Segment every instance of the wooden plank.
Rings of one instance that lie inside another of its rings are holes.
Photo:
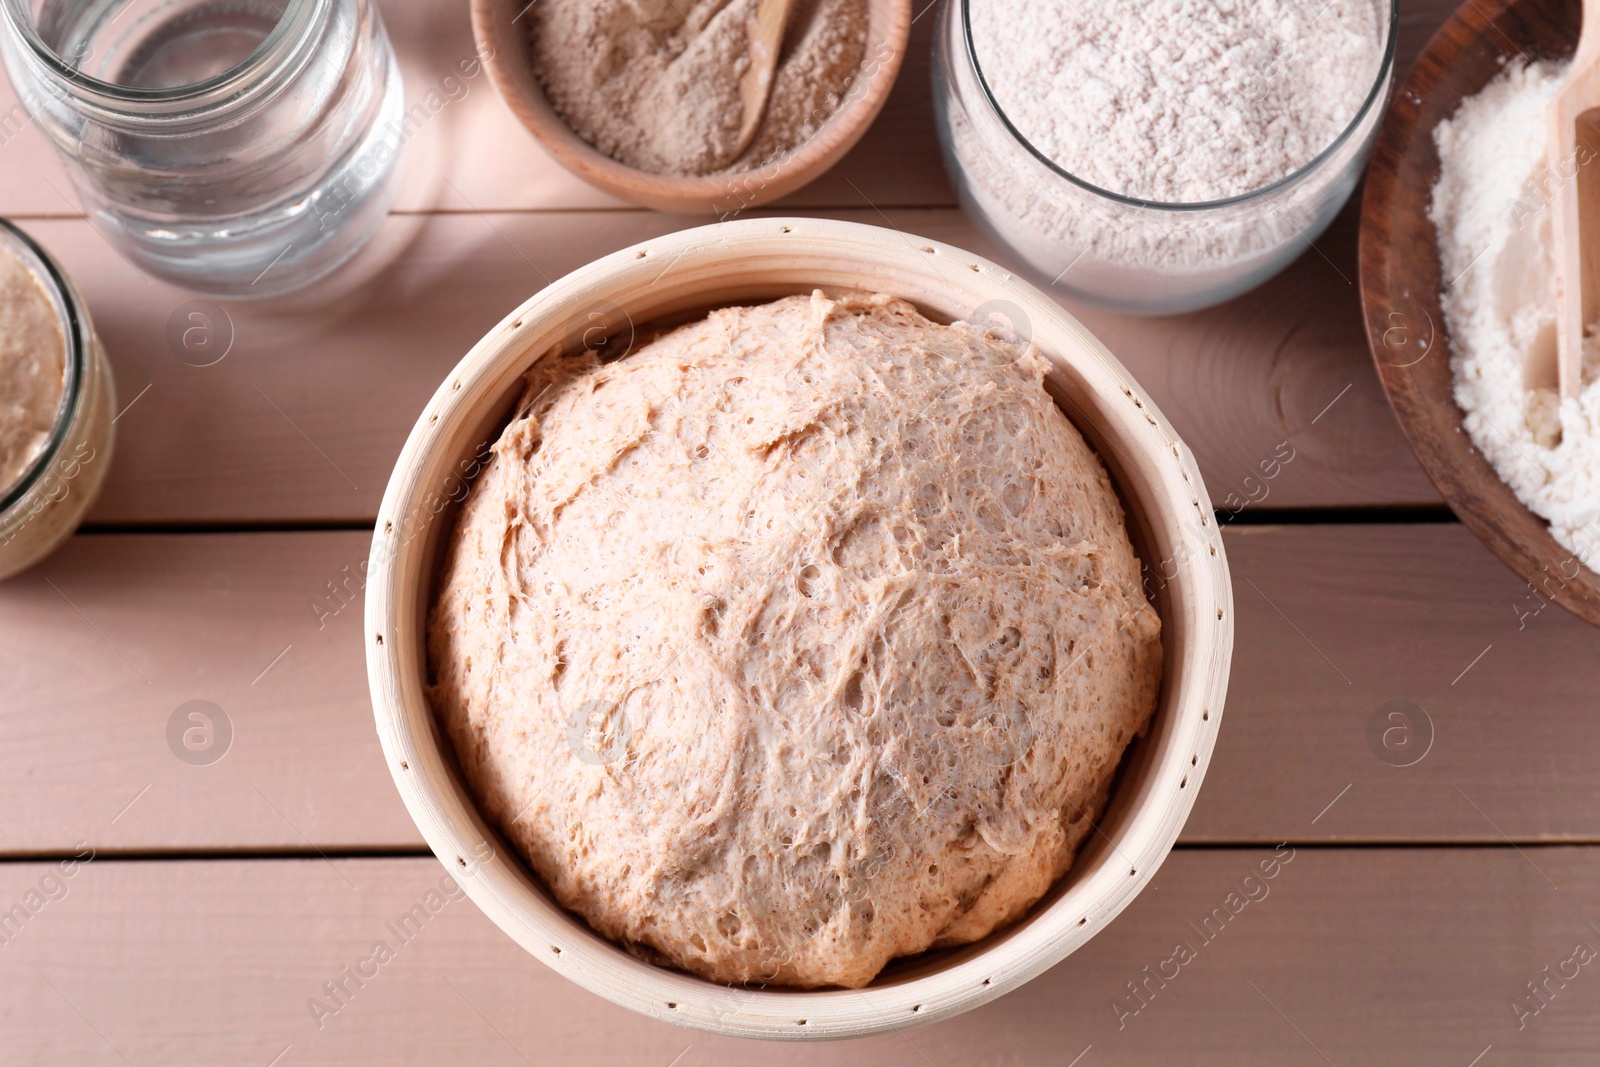
[[[1376,376],[1362,327],[1355,268],[1357,210],[1348,206],[1317,245],[1283,273],[1256,290],[1218,307],[1178,317],[1136,318],[1071,304],[1066,305],[1133,371],[1196,454],[1215,507],[1232,512],[1252,505],[1280,508],[1438,504],[1441,500],[1401,437]],[[1281,472],[1272,457],[1286,457]]]
[[[1225,536],[1236,589],[1236,656],[1216,759],[1185,831],[1185,841],[1294,839],[1384,841],[1600,840],[1600,783],[1591,758],[1600,674],[1600,632],[1543,600],[1458,525],[1232,528]]]
[[[471,65],[475,52],[467,5],[449,0],[379,0],[403,72],[408,104],[425,106],[408,130],[395,209],[401,211],[536,211],[630,207],[594,189],[558,165],[515,120],[480,69]],[[931,11],[914,24],[908,52],[894,90],[868,137],[827,175],[783,201],[788,205],[898,206],[954,203],[943,169],[933,123],[929,66],[934,15]],[[45,137],[28,118],[9,82],[0,80],[0,215],[41,217],[83,214],[69,175]]]
[[[637,212],[392,216],[377,245],[340,283],[289,303],[231,305],[231,349],[215,366],[180,343],[201,312],[186,293],[141,277],[81,220],[39,220],[27,227],[62,260],[86,296],[113,364],[122,404],[134,405],[119,422],[116,466],[90,521],[121,524],[371,521],[399,447],[427,398],[468,348],[505,314],[547,282],[605,253],[689,224],[693,219]],[[1309,254],[1261,290],[1218,309],[1178,318],[1136,319],[1076,309],[1145,385],[1194,449],[1217,506],[1305,507],[1437,504],[1439,499],[1404,442],[1381,393],[1361,332],[1351,274],[1353,231],[1343,224],[1324,244],[1326,256]],[[985,243],[959,210],[875,210],[835,213],[986,252]],[[1279,477],[1262,477],[1288,457]]]
[[[408,101],[429,103],[431,116],[408,142],[398,210],[552,210],[622,206],[561,169],[517,124],[483,76],[461,80],[457,65],[475,52],[466,6],[449,0],[379,0],[404,73]],[[919,0],[907,55],[891,99],[864,141],[831,172],[784,202],[789,206],[828,207],[950,205],[954,199],[940,162],[932,108],[929,68],[936,9],[931,0]],[[0,216],[52,216],[82,214],[68,176],[45,139],[17,110],[17,99],[9,83],[0,81]],[[1403,8],[1397,64],[1402,72],[1455,5],[1453,0],[1420,0]]]
[[[444,870],[430,858],[217,862],[90,862],[66,880],[43,882],[54,868],[21,863],[0,868],[0,903],[22,902],[30,890],[61,885],[67,895],[42,905],[0,951],[0,1064],[333,1064],[810,1064],[823,1056],[840,1066],[1181,1063],[1238,1065],[1591,1063],[1600,1052],[1600,992],[1590,903],[1600,889],[1600,852],[1592,848],[1297,850],[1269,881],[1258,874],[1271,849],[1177,851],[1130,908],[1079,952],[1017,992],[951,1020],[829,1047],[745,1043],[646,1020],[581,989],[510,942],[465,899],[446,902],[402,943],[388,925],[439,887]],[[323,989],[373,953],[380,940],[392,955],[336,1002]],[[1544,1002],[1531,1000],[1528,982],[1547,982]],[[1169,964],[1179,943],[1193,953],[1185,964]],[[1128,991],[1134,982],[1147,982],[1143,1004]],[[338,1011],[314,1018],[312,998]],[[1590,964],[1566,963],[1582,944]]]
[[[359,643],[359,567],[371,539],[355,533],[301,533],[253,536],[79,537],[39,568],[0,588],[1,746],[7,817],[1,834],[5,851],[61,849],[90,836],[107,848],[223,847],[338,848],[421,841],[393,789],[373,730]],[[183,759],[182,733],[206,726],[178,710],[200,700],[222,710],[201,709],[219,724],[210,747]],[[168,729],[175,716],[181,721],[176,744]]]
[[[419,848],[422,843],[393,790],[371,722],[361,645],[360,572],[370,539],[359,532],[222,535],[82,535],[35,571],[0,587],[0,811],[0,855],[60,851],[95,830],[102,850]],[[1600,773],[1591,757],[1600,632],[1538,602],[1458,525],[1235,528],[1226,533],[1238,604],[1237,652],[1220,742],[1184,842],[1358,841],[1600,841]],[[206,700],[226,711],[235,733],[225,759],[205,767],[184,763],[168,745],[168,721],[189,700]],[[1403,730],[1375,749],[1366,732],[1375,711],[1398,698],[1426,711],[1435,737],[1424,759],[1404,768]]]

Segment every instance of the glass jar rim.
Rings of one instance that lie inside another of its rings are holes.
[[[0,0],[0,12],[10,31],[59,84],[106,107],[133,109],[216,105],[238,98],[260,74],[272,70],[273,62],[291,55],[301,36],[297,31],[312,23],[311,13],[326,7],[330,0],[283,0],[283,14],[270,33],[241,62],[203,81],[167,88],[139,88],[115,84],[86,74],[74,67],[41,38],[28,0]]]
[[[960,26],[966,54],[986,103],[1012,138],[1054,174],[1095,195],[1121,205],[1160,211],[1183,212],[1210,210],[1245,204],[1295,184],[1316,170],[1348,141],[1379,100],[1395,60],[1398,36],[1399,0],[1388,0],[1388,24],[1384,52],[1372,84],[1362,104],[1338,136],[1319,153],[1287,175],[1268,184],[1231,197],[1207,201],[1169,202],[1136,198],[1105,189],[1073,174],[1040,150],[1015,126],[994,95],[979,60],[971,29],[970,0],[960,0]]]
[[[31,237],[4,218],[0,218],[0,255],[13,250],[2,247],[11,244],[26,266],[45,287],[60,316],[59,321],[65,346],[65,375],[62,395],[46,446],[13,484],[0,487],[0,515],[5,513],[27,496],[58,456],[81,407],[90,350],[86,316],[75,291],[55,260]]]

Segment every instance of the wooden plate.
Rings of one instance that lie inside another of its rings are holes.
[[[1483,89],[1511,58],[1560,59],[1570,56],[1579,30],[1578,0],[1468,0],[1434,36],[1395,97],[1370,163],[1362,212],[1359,255],[1362,299],[1369,345],[1391,405],[1421,465],[1463,523],[1506,564],[1528,581],[1535,593],[1600,626],[1600,580],[1552,537],[1545,521],[1524,506],[1478,450],[1462,426],[1464,414],[1454,399],[1449,340],[1440,305],[1442,285],[1436,230],[1426,213],[1440,166],[1432,135],[1437,123],[1453,114],[1460,100]]]
[[[530,953],[602,997],[659,1019],[727,1035],[797,1040],[864,1036],[955,1015],[1019,986],[1082,946],[1130,902],[1163,862],[1189,813],[1215,743],[1231,663],[1233,607],[1226,557],[1194,458],[1123,366],[1056,302],[1009,272],[957,248],[881,228],[828,220],[779,218],[731,222],[670,234],[612,254],[544,288],[489,332],[460,362],[424,409],[399,457],[380,509],[368,571],[366,610],[368,675],[380,741],[399,792],[429,845],[487,915]],[[1071,869],[1020,923],[969,946],[895,961],[864,990],[735,989],[643,962],[600,936],[559,906],[476,810],[425,697],[424,622],[443,544],[478,449],[499,435],[532,362],[596,336],[630,337],[647,325],[719,306],[820,289],[864,287],[906,298],[936,319],[988,321],[992,312],[1036,344],[1050,363],[1046,389],[1101,456],[1123,501],[1134,545],[1150,568],[1147,583],[1162,619],[1166,674],[1155,714],[1146,735],[1129,748],[1105,813]]]
[[[776,199],[804,186],[833,166],[858,142],[882,108],[895,81],[906,50],[911,20],[911,0],[868,0],[868,25],[864,59],[842,104],[808,141],[771,163],[745,171],[699,176],[658,174],[636,169],[601,153],[576,134],[551,107],[532,69],[526,22],[517,21],[530,5],[527,0],[470,0],[474,34],[495,88],[521,123],[559,163],[597,188],[627,201],[661,211],[716,214],[725,218]]]

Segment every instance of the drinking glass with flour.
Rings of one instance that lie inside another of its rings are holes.
[[[1397,10],[1395,0],[1334,0],[1313,6],[1275,0],[1232,5],[1186,4],[1149,6],[1122,0],[1092,7],[1073,0],[954,0],[942,13],[935,49],[936,107],[947,166],[967,211],[1037,279],[1070,296],[1133,313],[1171,313],[1215,304],[1257,286],[1304,252],[1338,212],[1356,185],[1391,85]]]

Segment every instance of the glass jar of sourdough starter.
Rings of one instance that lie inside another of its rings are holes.
[[[1259,189],[1226,199],[1195,203],[1161,203],[1124,196],[1096,186],[1060,166],[1019,132],[992,93],[972,39],[970,9],[977,0],[951,0],[943,6],[935,33],[933,76],[937,125],[947,169],[968,216],[1034,280],[1063,296],[1134,314],[1171,314],[1217,304],[1258,286],[1307,251],[1345,204],[1358,182],[1379,127],[1392,83],[1398,24],[1398,0],[1372,0],[1382,54],[1361,107],[1333,143],[1293,173]]]
[[[142,271],[194,290],[231,298],[268,296],[299,288],[329,273],[353,255],[382,222],[387,210],[404,105],[400,71],[372,0],[0,0],[0,49],[22,103],[64,156],[91,222]]]
[[[83,303],[58,265],[27,236],[0,219],[0,257],[20,262],[52,306],[65,353],[61,398],[42,448],[8,485],[0,481],[0,579],[11,576],[43,558],[69,537],[96,497],[110,465],[113,442],[114,389],[109,367]]]

